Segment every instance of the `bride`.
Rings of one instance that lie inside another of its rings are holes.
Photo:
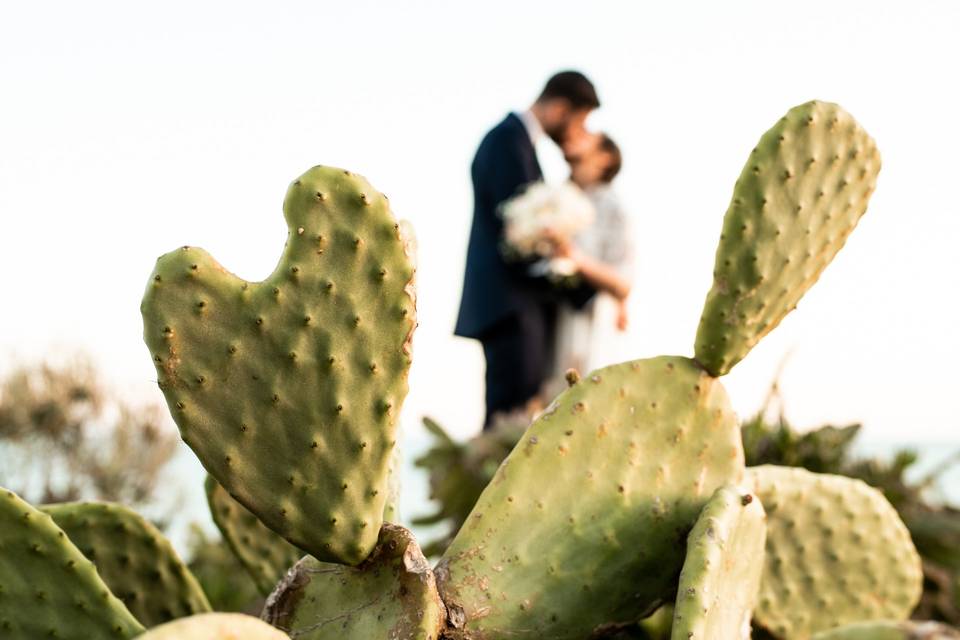
[[[563,307],[558,318],[554,377],[561,377],[571,368],[583,373],[608,363],[595,361],[602,342],[612,340],[611,329],[625,332],[628,322],[626,303],[631,287],[632,248],[626,215],[612,184],[621,167],[622,157],[618,147],[607,134],[584,132],[564,144],[564,155],[571,168],[570,182],[581,190],[593,204],[595,215],[592,222],[573,237],[557,234],[550,234],[554,257],[567,260],[578,275],[598,290],[598,294],[584,309],[574,310],[571,306]]]

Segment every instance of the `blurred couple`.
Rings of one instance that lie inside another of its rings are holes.
[[[526,111],[511,113],[484,136],[471,165],[474,205],[461,302],[454,334],[481,341],[486,362],[485,429],[490,428],[498,417],[523,412],[529,415],[543,408],[551,381],[559,380],[570,367],[586,373],[595,339],[607,328],[627,329],[626,300],[632,286],[629,279],[631,251],[626,217],[611,184],[621,168],[621,151],[608,135],[587,130],[586,118],[601,105],[594,86],[581,72],[563,71],[550,78],[534,103]],[[570,168],[569,181],[559,185],[545,185],[535,148],[542,136],[559,146]],[[600,318],[606,303],[610,316]]]

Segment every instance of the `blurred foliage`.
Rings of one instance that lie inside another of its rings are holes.
[[[437,511],[431,515],[413,519],[415,525],[432,525],[446,522],[449,528],[447,534],[424,545],[422,550],[429,558],[441,555],[465,521],[481,493],[492,478],[503,459],[507,456],[526,429],[530,422],[530,416],[523,412],[501,416],[494,421],[493,426],[465,443],[457,442],[437,423],[429,417],[423,417],[423,425],[435,438],[434,445],[423,455],[415,461],[416,466],[427,469],[429,475],[430,497],[438,503]]]
[[[816,472],[843,475],[860,479],[884,492],[904,520],[923,559],[924,591],[921,602],[913,614],[916,619],[930,619],[960,625],[960,509],[934,502],[929,495],[938,478],[960,459],[960,453],[949,458],[931,472],[918,479],[912,479],[917,453],[908,449],[897,450],[889,459],[855,457],[852,447],[862,425],[833,426],[827,425],[802,433],[791,426],[784,417],[778,385],[775,381],[761,410],[741,425],[747,466],[770,464],[801,467]],[[439,505],[434,515],[416,520],[415,524],[449,523],[449,533],[425,547],[429,555],[440,555],[466,519],[480,494],[502,461],[522,436],[530,420],[525,416],[515,416],[465,443],[455,442],[435,421],[425,418],[423,423],[435,438],[434,446],[415,462],[430,473],[431,496]],[[665,607],[651,618],[637,625],[610,630],[600,637],[658,640],[669,637],[669,608]]]
[[[167,505],[176,501],[164,474],[176,451],[179,440],[176,430],[168,423],[166,408],[158,404],[133,404],[122,399],[103,382],[102,376],[87,357],[77,356],[58,364],[41,363],[25,364],[11,370],[0,381],[0,483],[35,504],[81,500],[99,500],[119,502],[136,509],[149,508],[155,517],[160,501]],[[216,611],[240,611],[258,616],[263,602],[250,577],[223,541],[206,536],[201,528],[194,526],[189,535],[187,555],[189,568],[194,572]],[[166,524],[161,510],[161,528]]]
[[[82,500],[116,501],[135,508],[150,503],[155,496],[163,471],[175,452],[178,441],[175,430],[165,425],[165,410],[158,405],[134,405],[120,399],[103,382],[100,374],[86,357],[77,357],[63,364],[51,365],[46,363],[22,365],[9,372],[0,382],[0,485],[12,489],[33,504]]]
[[[199,526],[193,525],[188,542],[188,567],[197,578],[215,611],[226,612],[242,612],[259,617],[263,603],[263,599],[258,591],[254,582],[240,562],[222,539],[209,537]]]

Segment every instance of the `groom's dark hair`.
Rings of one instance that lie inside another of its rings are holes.
[[[596,109],[601,105],[593,84],[586,76],[577,71],[568,70],[557,73],[549,79],[537,100],[539,102],[558,98],[568,100],[574,110],[587,109]]]

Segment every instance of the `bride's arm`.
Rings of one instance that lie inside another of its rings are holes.
[[[586,254],[568,239],[548,230],[547,234],[554,247],[554,255],[571,261],[580,275],[589,284],[598,290],[608,293],[618,300],[625,300],[629,295],[631,286],[630,282],[625,278],[613,267]]]
[[[570,246],[566,254],[561,253],[558,246],[558,254],[571,260],[576,267],[578,272],[586,281],[597,289],[608,293],[618,300],[625,300],[630,293],[631,285],[629,281],[618,273],[616,269],[587,255],[574,246]]]

